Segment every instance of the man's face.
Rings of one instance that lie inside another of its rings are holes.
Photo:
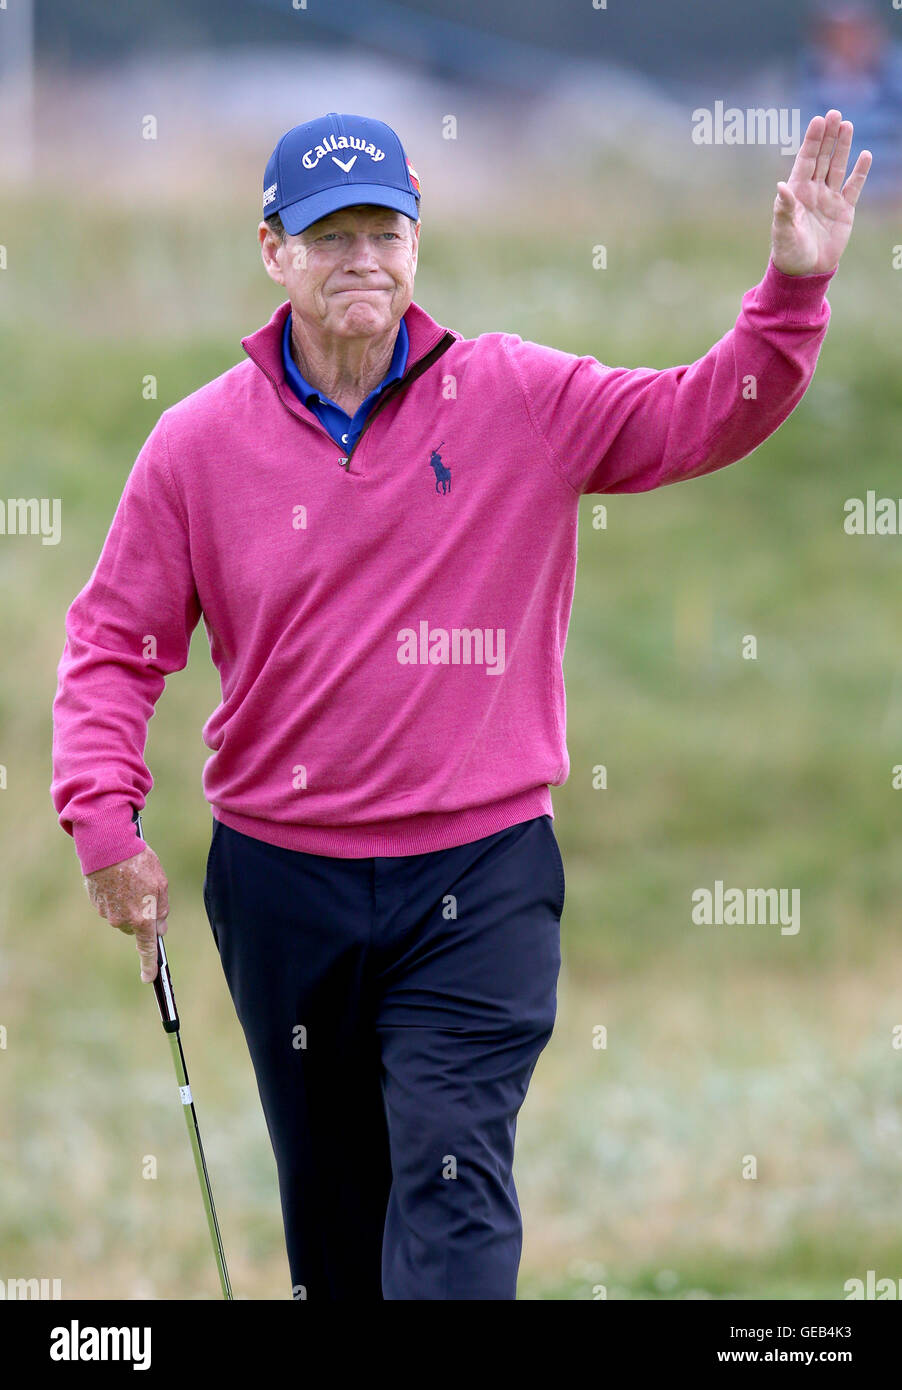
[[[314,331],[344,339],[380,335],[398,323],[412,301],[418,250],[419,224],[390,209],[369,205],[345,208],[327,216],[297,235],[288,234],[280,245],[261,221],[258,231],[264,263],[271,278],[286,288],[294,316]]]

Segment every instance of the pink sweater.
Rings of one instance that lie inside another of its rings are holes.
[[[574,586],[579,498],[583,493],[636,492],[702,475],[748,455],[791,413],[812,377],[831,311],[824,295],[832,274],[790,278],[770,263],[760,284],[746,293],[735,325],[697,362],[664,370],[615,368],[499,331],[468,339],[439,325],[415,302],[405,316],[411,346],[405,375],[379,398],[349,459],[286,384],[279,348],[288,302],[242,343],[247,358],[162,413],[131,470],[95,571],[70,606],[54,704],[52,800],[86,874],[138,852],[131,808],[142,809],[153,780],[143,758],[149,719],[168,675],[185,667],[192,631],[202,616],[223,695],[205,724],[204,791],[217,819],[242,832],[280,846],[331,856],[406,855],[463,844],[552,810],[549,788],[568,777],[562,664]]]

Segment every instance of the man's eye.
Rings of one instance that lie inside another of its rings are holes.
[[[320,235],[316,241],[324,242],[339,239],[339,234],[333,232]],[[387,231],[380,234],[382,236],[392,238],[396,240],[400,240],[399,234],[393,231]]]

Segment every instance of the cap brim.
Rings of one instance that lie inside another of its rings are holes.
[[[346,207],[358,204],[368,204],[390,208],[407,216],[416,221],[419,215],[417,199],[413,195],[378,184],[351,184],[344,186],[327,189],[280,209],[279,214],[283,225],[289,234],[297,234],[327,215]]]

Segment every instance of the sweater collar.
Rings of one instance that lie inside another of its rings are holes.
[[[287,391],[292,394],[286,383],[282,350],[282,336],[285,323],[291,311],[290,300],[285,300],[274,312],[268,323],[253,333],[241,339],[241,344],[251,361],[279,386],[284,385]],[[443,327],[415,302],[411,303],[404,316],[409,342],[405,374],[437,344],[449,332],[457,340],[462,337],[461,333]]]
[[[336,406],[335,402],[321,395],[303,375],[292,357],[290,339],[291,313],[286,318],[282,332],[282,359],[286,379],[300,399],[306,404],[312,395],[328,405]],[[371,404],[376,395],[393,381],[401,377],[406,367],[409,345],[408,333],[405,320],[401,317],[390,363],[385,375],[361,405]]]

